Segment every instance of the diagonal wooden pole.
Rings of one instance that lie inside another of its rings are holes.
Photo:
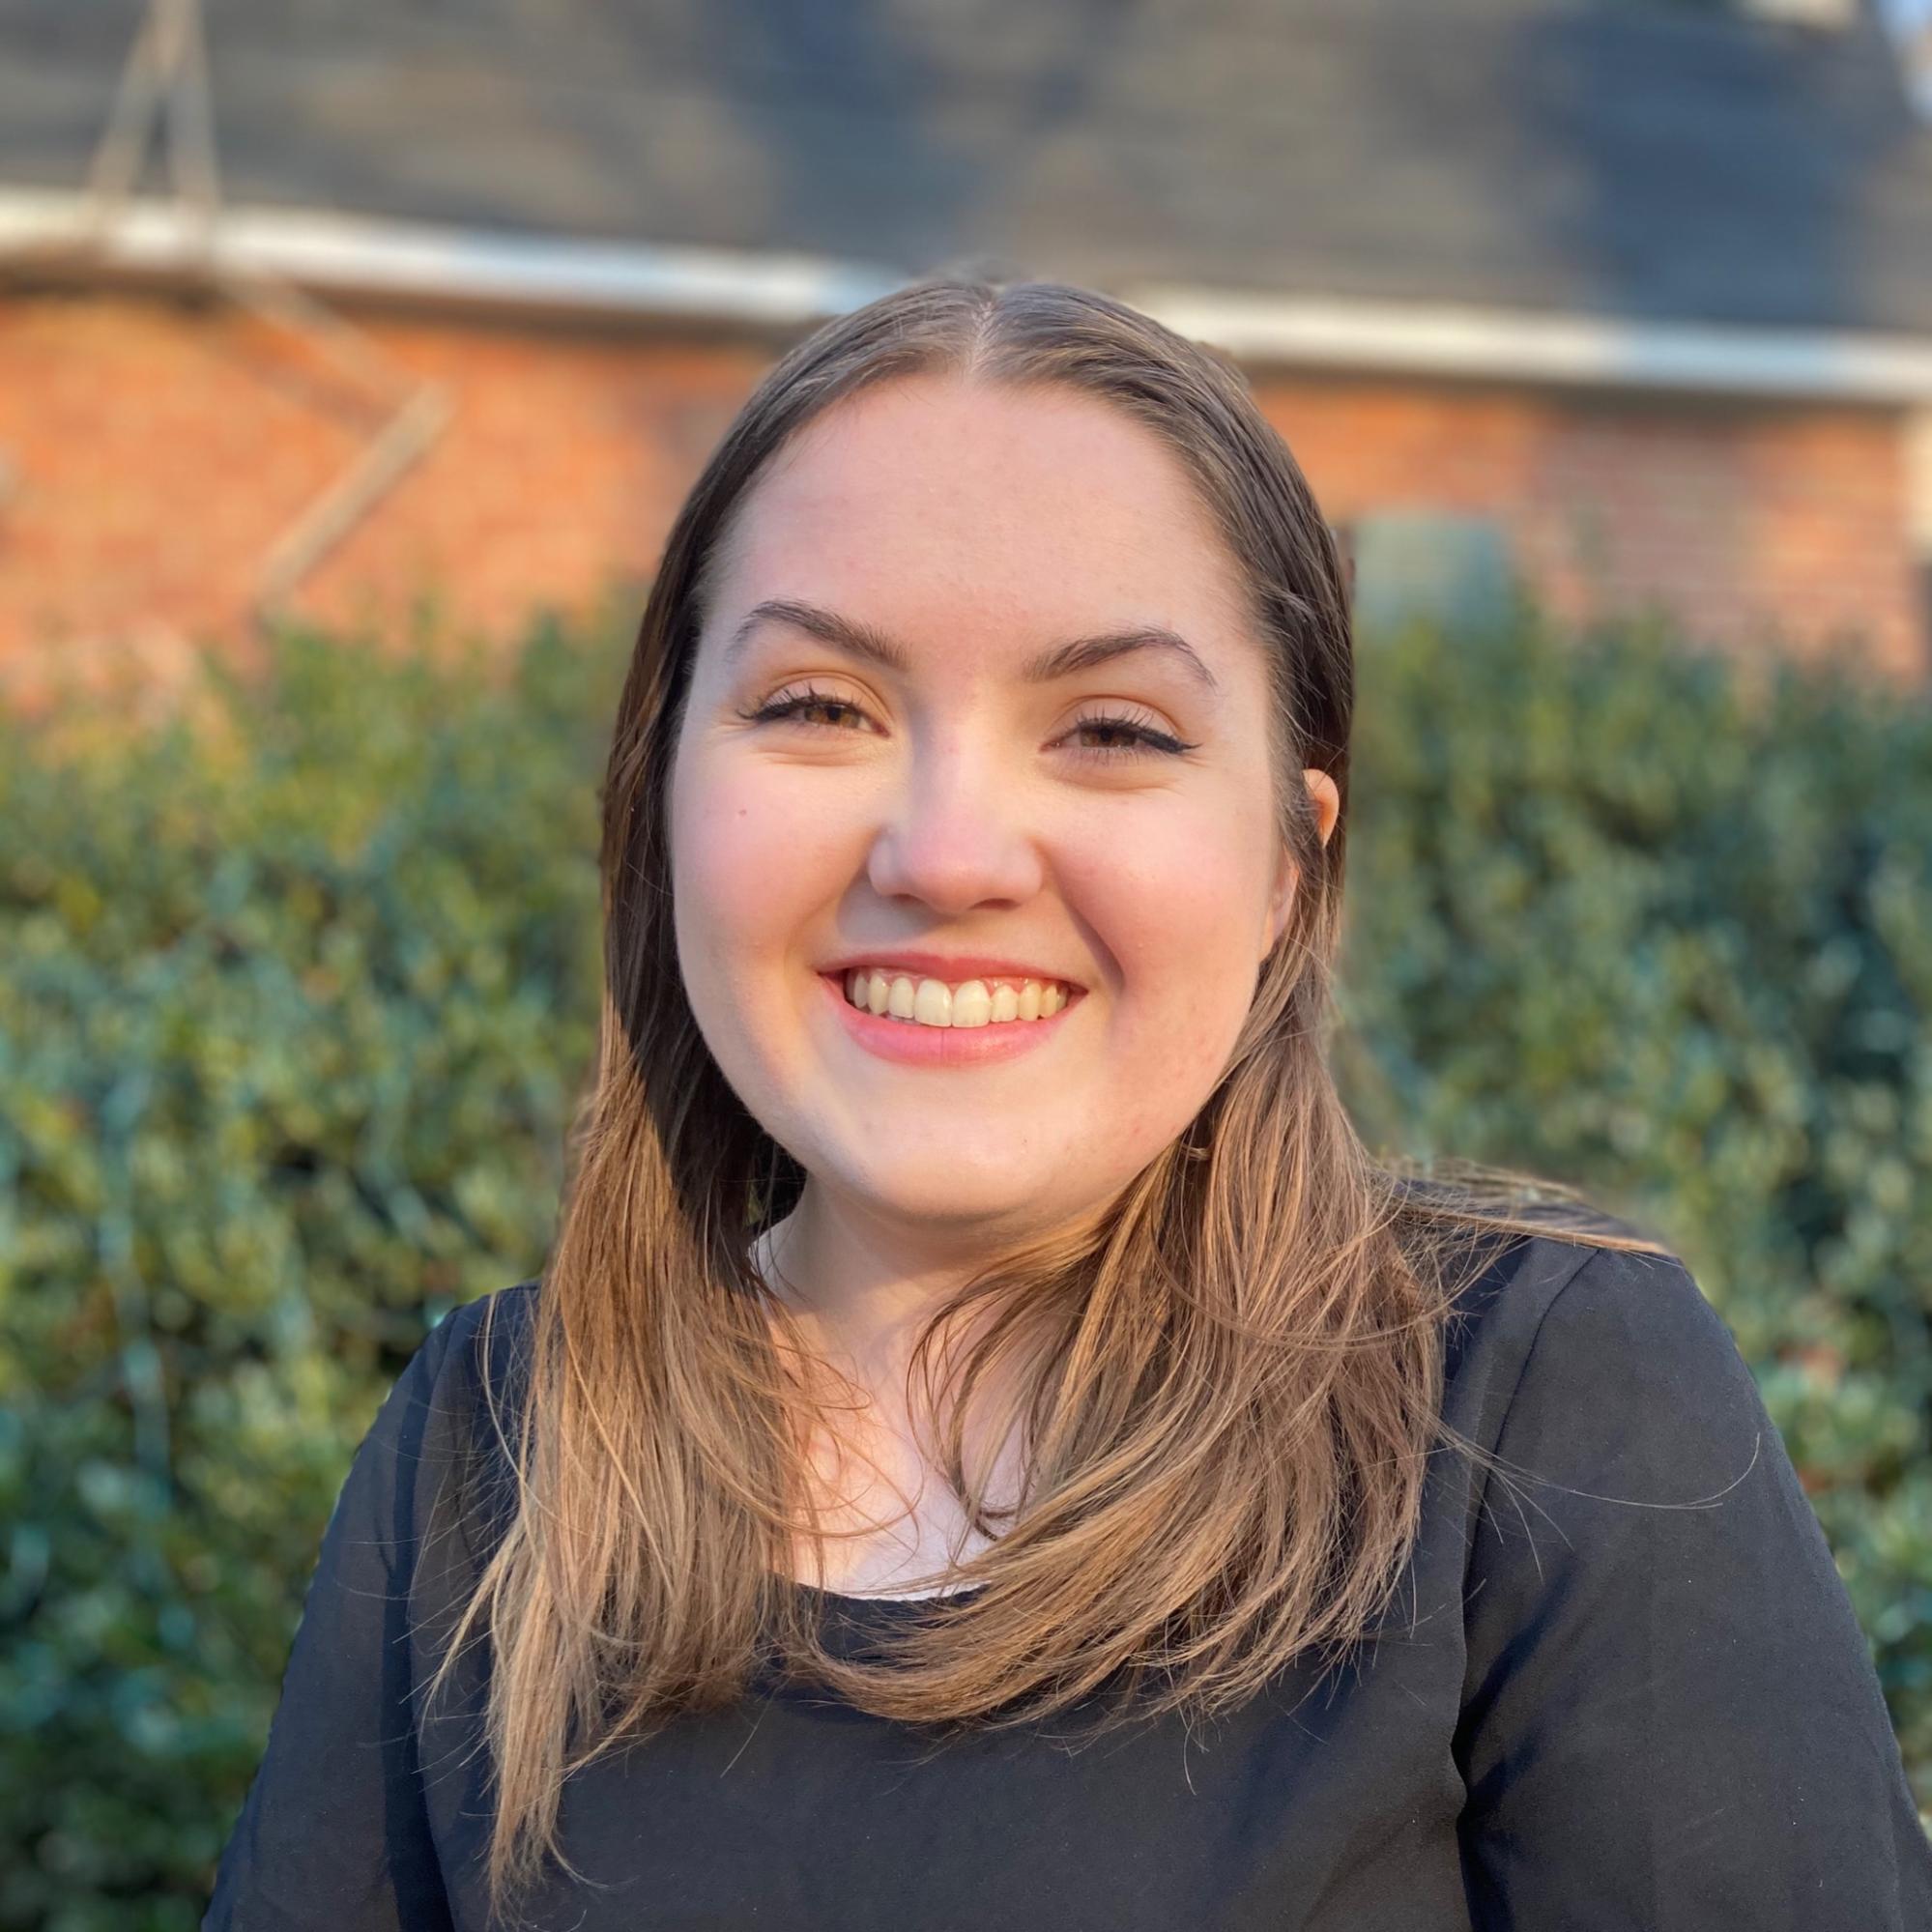
[[[211,81],[200,0],[150,0],[119,77],[105,125],[90,164],[87,194],[72,233],[16,252],[15,261],[99,260],[109,252],[116,221],[128,211],[156,125],[164,123],[171,203],[188,238],[190,259],[209,282],[238,303],[303,340],[389,411],[366,446],[275,538],[256,571],[250,616],[259,631],[278,620],[305,577],[369,512],[434,443],[453,412],[447,390],[399,368],[369,333],[278,274],[224,260],[220,246],[221,184],[216,156]]]

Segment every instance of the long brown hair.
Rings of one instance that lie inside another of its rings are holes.
[[[1324,1054],[1347,832],[1353,654],[1346,588],[1336,546],[1299,467],[1231,362],[1101,293],[1062,284],[934,277],[838,317],[793,347],[756,389],[697,480],[671,532],[623,685],[603,796],[604,1008],[596,1067],[578,1119],[572,1183],[527,1338],[527,1397],[500,1429],[516,1470],[515,1509],[453,1633],[436,1686],[474,1630],[488,1629],[494,1661],[485,1724],[496,1800],[488,1883],[500,1900],[555,1856],[559,1791],[567,1773],[682,1712],[731,1703],[766,1649],[867,1713],[947,1731],[1033,1721],[1117,1687],[1106,1723],[1184,1706],[1204,1716],[1246,1700],[1298,1653],[1339,1656],[1368,1637],[1396,1594],[1418,1529],[1428,1456],[1443,1444],[1479,1454],[1440,1419],[1445,1327],[1458,1294],[1510,1238],[1540,1234],[1655,1253],[1658,1244],[1598,1227],[1567,1188],[1466,1163],[1424,1177],[1370,1159],[1343,1110]],[[1268,959],[1230,1061],[1190,1128],[1081,1230],[994,1259],[921,1328],[914,1351],[941,1472],[987,1548],[952,1572],[972,1594],[931,1600],[858,1660],[824,1646],[816,1600],[791,1581],[793,1549],[822,1536],[803,1463],[801,1337],[752,1254],[753,1239],[791,1212],[805,1177],[726,1084],[688,1006],[675,952],[666,811],[672,759],[717,561],[746,489],[801,425],[870,385],[933,372],[981,384],[1069,386],[1130,415],[1180,456],[1240,568],[1271,667],[1279,820],[1301,869],[1289,925]],[[984,1387],[1010,1389],[992,1440],[1022,1430],[1024,1497],[995,1511],[986,1468],[966,1467],[965,1417]],[[1300,769],[1331,775],[1342,811],[1324,846]]]

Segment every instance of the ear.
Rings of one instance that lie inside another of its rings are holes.
[[[1339,788],[1330,774],[1317,768],[1308,766],[1302,774],[1314,801],[1321,842],[1326,847],[1339,817],[1341,806]]]
[[[1281,849],[1270,893],[1266,941],[1263,957],[1272,951],[1286,924],[1297,880],[1297,871],[1291,851],[1284,842]],[[1302,773],[1314,802],[1320,838],[1325,848],[1341,811],[1339,790],[1330,774],[1311,766]]]

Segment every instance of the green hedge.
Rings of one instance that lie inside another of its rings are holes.
[[[551,1243],[569,1106],[591,1053],[596,997],[595,793],[626,640],[541,625],[504,682],[474,663],[394,662],[355,640],[285,634],[265,693],[216,680],[216,735],[97,734],[60,755],[0,724],[0,1923],[32,1928],[191,1928],[261,1746],[319,1537],[355,1443],[427,1325],[452,1305],[533,1273]],[[1751,702],[1720,666],[1650,636],[1557,641],[1530,622],[1481,640],[1414,634],[1366,644],[1340,1072],[1370,1139],[1392,1150],[1497,1158],[1566,1177],[1663,1230],[1684,1252],[1753,1363],[1854,1591],[1922,1802],[1932,1804],[1932,1053],[1920,1023],[1932,1004],[1932,717],[1837,679],[1780,678]]]

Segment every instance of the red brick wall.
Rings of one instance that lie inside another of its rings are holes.
[[[1778,645],[1797,653],[1849,634],[1876,669],[1909,681],[1924,677],[1928,661],[1927,613],[1909,523],[1903,413],[1874,409],[1662,399],[1651,396],[1303,379],[1256,384],[1265,407],[1297,452],[1332,520],[1344,521],[1381,507],[1426,507],[1492,517],[1508,532],[1520,567],[1559,617],[1655,607],[1668,611],[1701,643],[1749,651]]]
[[[1330,517],[1340,522],[1379,507],[1431,507],[1492,515],[1504,524],[1531,579],[1562,616],[1657,601],[1714,644],[1802,649],[1845,630],[1858,634],[1878,670],[1922,676],[1926,623],[1908,536],[1901,419],[1875,410],[1687,404],[1397,381],[1312,377],[1258,382],[1262,403],[1300,455]],[[245,655],[255,577],[274,541],[365,447],[383,414],[312,349],[228,303],[38,294],[0,307],[0,689],[31,709],[58,665],[98,677],[133,659],[142,678],[164,680],[206,645]],[[449,388],[455,414],[439,440],[320,563],[294,600],[302,615],[406,638],[408,612],[426,593],[458,629],[507,638],[535,605],[587,612],[613,583],[648,579],[682,490],[769,358],[761,348],[665,335],[371,314],[359,319],[393,364]]]

